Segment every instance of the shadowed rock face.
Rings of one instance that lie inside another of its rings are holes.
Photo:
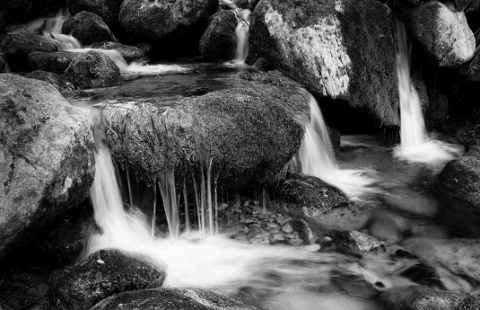
[[[9,74],[0,74],[0,178],[2,182],[0,186],[0,259],[6,256],[10,249],[23,245],[33,233],[37,233],[55,217],[85,198],[93,181],[93,141],[85,111],[73,107],[50,85],[40,81]]]
[[[111,310],[130,309],[153,310],[158,309],[181,310],[185,309],[204,310],[215,310],[219,309],[240,310],[255,310],[257,308],[243,304],[243,303],[215,293],[198,289],[169,289],[151,290],[140,290],[121,294],[113,296],[97,304],[92,310]]]
[[[202,95],[190,95],[182,97],[177,94],[169,97],[167,92],[148,94],[144,92],[142,100],[133,100],[124,95],[121,99],[127,103],[107,104],[102,111],[107,130],[107,139],[115,160],[123,166],[128,163],[140,178],[151,184],[168,168],[175,168],[177,174],[191,179],[191,174],[207,167],[212,159],[212,177],[219,177],[218,183],[231,188],[253,187],[270,181],[299,148],[304,132],[303,127],[296,122],[296,113],[309,114],[308,96],[297,84],[280,75],[270,79],[265,75],[264,82],[249,81],[234,74],[215,80],[223,85]],[[182,81],[187,86],[200,82],[205,82],[202,77],[185,76]],[[261,76],[247,75],[251,79],[263,80]],[[274,86],[275,81],[283,81],[283,86]]]
[[[212,60],[229,60],[235,58],[235,51],[237,44],[236,32],[237,19],[233,10],[221,11],[211,17],[210,23],[207,29],[203,35],[200,42],[200,52],[205,59]]]
[[[177,1],[159,0],[152,1],[146,0],[125,0],[122,4],[119,19],[121,26],[134,42],[138,42],[145,41],[157,46],[160,44],[161,50],[181,48],[181,46],[190,45],[196,46],[195,50],[198,50],[198,43],[200,38],[207,26],[207,18],[214,13],[218,5],[218,0],[181,0]]]
[[[52,286],[51,291],[53,299],[57,309],[81,310],[85,309],[89,309],[98,302],[112,295],[134,290],[161,286],[166,276],[165,272],[154,267],[140,258],[115,250],[101,250],[90,255],[86,260],[64,270],[53,273],[51,278]]]
[[[71,14],[74,15],[78,13],[83,11],[95,13],[102,18],[104,22],[110,26],[114,25],[118,20],[118,15],[120,11],[120,7],[123,1],[124,0],[67,0],[66,2]]]
[[[386,125],[399,124],[397,82],[395,60],[393,17],[389,9],[377,1],[315,1],[269,0],[260,2],[255,9],[250,29],[250,55],[246,62],[253,63],[258,59],[267,59],[272,67],[276,68],[302,84],[312,92],[335,99],[346,99],[352,107],[365,107],[382,123]]]
[[[1,4],[0,11],[3,11],[6,20],[7,26],[16,23],[22,23],[30,21],[36,18],[49,16],[53,15],[61,8],[65,5],[65,0],[3,0]]]
[[[83,44],[89,44],[97,42],[107,41],[111,41],[116,42],[117,40],[111,32],[109,28],[105,23],[100,16],[90,12],[81,12],[68,19],[64,24],[62,30],[66,34],[70,34],[79,40]]]

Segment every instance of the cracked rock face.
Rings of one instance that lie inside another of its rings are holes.
[[[393,18],[389,8],[375,1],[353,1],[349,0],[337,1],[292,1],[268,0],[259,2],[254,12],[250,30],[250,55],[246,62],[253,63],[259,59],[266,59],[270,65],[303,84],[307,89],[321,96],[348,101],[352,107],[366,107],[381,123],[389,125],[398,124],[398,99],[395,60]]]
[[[2,182],[0,186],[0,259],[4,258],[8,251],[21,245],[48,223],[54,217],[85,198],[93,181],[94,172],[93,161],[93,141],[87,118],[86,112],[70,105],[53,86],[47,83],[10,74],[0,74],[0,178]]]

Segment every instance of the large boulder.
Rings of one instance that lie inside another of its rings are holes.
[[[431,1],[412,8],[407,9],[403,16],[407,29],[413,40],[423,51],[430,59],[441,67],[450,68],[455,68],[468,61],[473,57],[475,50],[475,38],[467,22],[467,20],[463,11],[456,12],[443,3],[436,1]]]
[[[189,309],[202,310],[217,310],[221,309],[230,310],[256,310],[257,308],[243,304],[243,303],[215,293],[198,289],[166,289],[156,290],[151,289],[147,290],[140,290],[121,294],[113,296],[99,303],[90,310],[122,310],[127,309],[150,310],[162,309],[177,310]]]
[[[89,12],[81,12],[70,18],[63,24],[62,31],[66,34],[70,34],[79,40],[82,44],[86,45],[91,44],[96,42],[107,41],[111,41],[116,42],[117,40],[110,30],[107,24],[103,21],[101,17],[93,13]]]
[[[100,301],[110,296],[128,291],[158,287],[162,285],[165,278],[165,272],[154,267],[139,257],[135,257],[128,253],[123,253],[117,250],[101,250],[90,255],[86,260],[64,270],[53,273],[51,277],[51,293],[57,309],[80,310],[89,309]]]
[[[121,26],[131,38],[134,41],[140,42],[144,41],[160,47],[164,50],[169,49],[180,49],[185,46],[196,46],[195,51],[198,50],[198,43],[200,38],[207,26],[207,18],[214,13],[218,5],[218,0],[180,0],[176,1],[162,0],[125,0],[122,4],[119,19]]]
[[[33,52],[54,52],[59,50],[58,45],[43,36],[17,34],[15,35],[7,35],[0,38],[0,51],[3,55],[3,57],[8,64],[13,72],[23,71],[27,71],[29,68],[28,55]]]
[[[254,10],[250,31],[250,54],[246,62],[253,63],[259,60],[267,60],[272,68],[276,68],[301,83],[308,89],[318,95],[347,100],[351,106],[367,108],[382,123],[388,125],[399,124],[398,105],[398,94],[394,43],[393,15],[389,9],[380,2],[371,0],[359,1],[353,0],[331,1],[321,1],[265,0],[260,2]]]
[[[65,72],[65,78],[73,82],[81,88],[93,88],[114,86],[117,85],[121,77],[119,68],[116,65],[109,57],[101,53],[93,51],[79,54],[73,60]]]
[[[380,294],[380,298],[386,308],[390,310],[425,310],[429,309],[442,310],[461,310],[480,309],[480,295],[461,294],[442,291],[437,291],[425,286],[403,286],[390,289]]]
[[[182,175],[190,181],[192,173],[199,172],[201,168],[206,172],[212,160],[212,176],[218,179],[218,183],[227,187],[240,189],[268,183],[290,159],[298,149],[304,133],[303,127],[295,121],[297,111],[308,114],[308,95],[297,84],[285,77],[279,77],[270,82],[265,78],[265,83],[248,81],[234,73],[225,72],[210,80],[200,76],[188,75],[182,77],[181,84],[173,76],[171,81],[166,77],[155,81],[155,90],[150,93],[143,90],[141,100],[134,99],[138,90],[134,88],[130,96],[127,88],[119,89],[117,95],[109,94],[102,103],[106,103],[102,111],[107,130],[107,139],[114,157],[124,168],[126,164],[135,171],[138,177],[151,184],[168,169],[175,169],[176,175]],[[177,88],[187,90],[172,94],[164,89],[173,82]],[[191,86],[199,83],[204,86],[198,91]],[[275,80],[282,81],[281,86],[274,86]],[[138,81],[142,86],[146,81]]]
[[[222,10],[211,17],[209,26],[203,35],[200,41],[200,51],[203,57],[208,60],[229,60],[234,58],[237,44],[236,30],[237,24],[237,19],[235,11],[231,10]]]
[[[61,51],[59,52],[46,53],[44,52],[33,52],[28,55],[28,60],[29,66],[31,71],[39,70],[59,73],[63,73],[68,67],[76,56],[77,53],[65,51]]]
[[[74,15],[82,11],[94,13],[102,18],[104,22],[110,26],[114,25],[118,20],[118,15],[120,11],[120,7],[123,1],[124,0],[67,0],[67,5],[69,9],[70,13]]]
[[[93,140],[85,111],[72,106],[50,85],[44,82],[10,74],[0,74],[0,175],[2,182],[0,186],[0,259],[4,257],[10,249],[23,245],[32,235],[37,233],[55,217],[84,199],[88,194],[94,177],[93,160]]]
[[[135,62],[148,62],[149,58],[146,52],[138,47],[132,46],[124,45],[120,43],[103,41],[105,42],[100,42],[94,43],[89,46],[91,48],[97,49],[114,50],[118,51],[124,58],[128,63]]]

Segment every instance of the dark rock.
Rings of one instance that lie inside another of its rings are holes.
[[[170,1],[166,0],[158,0],[154,1],[144,0],[125,0],[122,4],[119,18],[120,24],[133,41],[140,42],[144,41],[160,47],[164,52],[171,50],[181,50],[186,46],[195,47],[196,52],[198,49],[198,43],[207,26],[207,18],[214,13],[218,5],[218,0],[199,0],[195,1],[187,0]]]
[[[75,53],[66,51],[59,52],[54,52],[50,53],[40,52],[33,52],[28,55],[29,66],[32,71],[39,70],[59,73],[63,73],[68,67],[73,60],[79,53]]]
[[[202,37],[200,41],[200,51],[203,57],[208,60],[229,60],[234,58],[237,42],[236,32],[237,20],[236,13],[232,10],[227,10],[229,11],[222,10],[211,17],[209,25]]]
[[[90,88],[107,87],[117,85],[121,77],[119,68],[115,64],[109,57],[101,53],[93,51],[88,52],[77,55],[65,72],[65,78],[73,82],[81,88]]]
[[[10,68],[13,72],[24,71],[28,71],[28,55],[33,52],[53,52],[58,51],[58,46],[53,42],[42,36],[17,34],[15,35],[7,35],[0,38],[0,50],[6,62],[9,64]]]
[[[429,309],[442,310],[461,310],[480,309],[480,295],[461,294],[434,290],[428,287],[420,286],[404,286],[390,289],[380,294],[380,298],[387,309],[392,310],[425,310]]]
[[[475,54],[473,58],[469,61],[462,65],[459,69],[460,74],[463,76],[466,81],[479,83],[480,81],[480,50],[478,50]]]
[[[138,257],[131,256],[127,253],[123,253],[117,250],[101,250],[90,255],[86,260],[64,270],[53,273],[51,277],[51,291],[53,299],[57,309],[82,310],[90,308],[100,301],[112,295],[134,290],[157,287],[161,286],[165,278],[165,272],[157,269],[152,266]]]
[[[340,150],[341,140],[341,136],[340,131],[334,128],[328,127],[328,133],[335,153],[337,154]]]
[[[265,58],[271,65],[302,84],[308,89],[318,95],[345,100],[353,107],[366,107],[383,125],[399,125],[397,82],[394,43],[393,15],[389,9],[380,2],[371,0],[361,1],[345,0],[334,2],[309,0],[300,2],[291,0],[266,0],[260,2],[254,10],[250,30],[250,52],[247,62],[251,64],[260,58]]]
[[[425,119],[427,127],[430,130],[441,128],[445,125],[448,119],[449,106],[449,102],[447,97],[441,90],[437,89],[428,89],[429,104],[425,114]]]
[[[459,200],[469,203],[475,210],[480,211],[480,157],[473,154],[467,154],[457,159],[450,161],[444,168],[440,174],[436,184],[439,189]]]
[[[436,1],[432,1],[420,5],[404,13],[403,18],[408,31],[414,41],[430,59],[441,67],[454,68],[459,66],[472,58],[475,51],[475,38],[468,25],[464,12],[454,12],[444,4]]]
[[[234,0],[234,3],[236,7],[243,9],[252,9],[252,7],[250,1],[251,0]]]
[[[0,10],[3,11],[3,14],[6,20],[6,25],[11,25],[17,23],[23,23],[28,22],[36,18],[44,17],[48,16],[52,16],[60,10],[65,4],[65,0],[40,0],[36,1],[28,0],[2,0]]]
[[[173,310],[194,309],[197,310],[216,310],[220,309],[237,310],[256,310],[257,308],[243,304],[243,303],[215,293],[198,289],[162,289],[156,290],[151,289],[147,290],[140,290],[121,294],[113,296],[99,303],[90,310],[127,310],[125,309],[152,310],[166,309]]]
[[[86,45],[91,44],[97,42],[108,41],[117,42],[117,40],[111,32],[109,28],[101,18],[101,17],[93,13],[89,12],[80,12],[75,15],[67,20],[63,25],[62,31],[66,34],[70,34],[79,40],[82,44]]]
[[[11,74],[0,74],[0,177],[2,181],[0,193],[0,259],[6,256],[11,249],[24,245],[33,234],[37,234],[55,217],[86,198],[93,180],[93,140],[85,112],[72,106],[48,83]]]
[[[206,93],[170,97],[166,94],[143,94],[145,101],[137,104],[113,105],[107,104],[102,113],[107,127],[107,139],[114,157],[123,166],[127,163],[137,176],[151,184],[168,169],[175,168],[176,173],[191,179],[191,170],[206,169],[212,159],[212,175],[218,176],[218,184],[237,189],[268,183],[294,154],[298,150],[305,129],[295,121],[295,115],[308,113],[308,96],[296,83],[285,77],[271,77],[272,85],[266,76],[264,82],[250,82],[233,74],[221,78],[222,88],[210,90]],[[188,75],[181,79],[188,88],[197,83],[198,77]],[[277,79],[285,82],[280,87],[273,84]],[[131,100],[124,93],[121,100]],[[202,76],[202,84],[206,82]]]
[[[148,57],[151,57],[151,52],[152,54],[153,46],[149,43],[143,42],[135,44],[137,45],[134,46],[138,48]]]
[[[10,68],[7,62],[2,58],[1,53],[0,55],[0,73],[8,73],[10,72]]]
[[[56,89],[62,93],[65,91],[70,90],[76,89],[76,86],[71,82],[65,79],[59,74],[43,71],[35,71],[24,75],[28,78],[39,80],[52,84]]]
[[[291,221],[290,220],[290,224],[294,230],[298,232],[299,236],[299,237],[303,242],[303,244],[310,245],[310,244],[314,244],[317,240],[317,238],[307,222],[301,219],[295,219]]]
[[[115,50],[119,52],[124,58],[128,63],[135,62],[148,62],[149,60],[148,55],[147,57],[147,52],[138,47],[132,46],[124,45],[120,43],[110,42],[98,42],[90,45],[91,48],[100,49],[111,50]]]
[[[67,0],[67,5],[71,14],[74,15],[82,11],[94,13],[102,18],[104,22],[110,26],[115,25],[118,21],[118,15],[120,11],[120,7],[123,1],[124,0]]]
[[[6,29],[6,21],[2,11],[0,11],[0,35],[5,34],[6,32],[5,27]]]

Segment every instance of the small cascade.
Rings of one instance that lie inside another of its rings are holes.
[[[464,151],[461,146],[447,143],[430,138],[427,133],[426,129],[419,96],[410,78],[410,48],[408,40],[408,36],[404,24],[399,20],[395,18],[396,32],[396,61],[399,93],[401,124],[400,132],[401,140],[401,144],[394,150],[394,156],[399,159],[405,160],[412,163],[417,162],[439,166],[460,155]]]
[[[292,160],[287,165],[285,170],[315,176],[338,188],[351,199],[361,199],[366,196],[379,193],[379,189],[372,186],[378,181],[372,175],[374,171],[366,169],[361,170],[341,169],[336,161],[330,137],[318,104],[314,97],[310,95],[310,120],[305,126],[305,135],[299,150]]]
[[[238,64],[243,64],[247,58],[249,49],[248,42],[251,10],[247,9],[242,10],[240,9],[236,9],[237,25],[236,30],[237,44],[234,62]]]

